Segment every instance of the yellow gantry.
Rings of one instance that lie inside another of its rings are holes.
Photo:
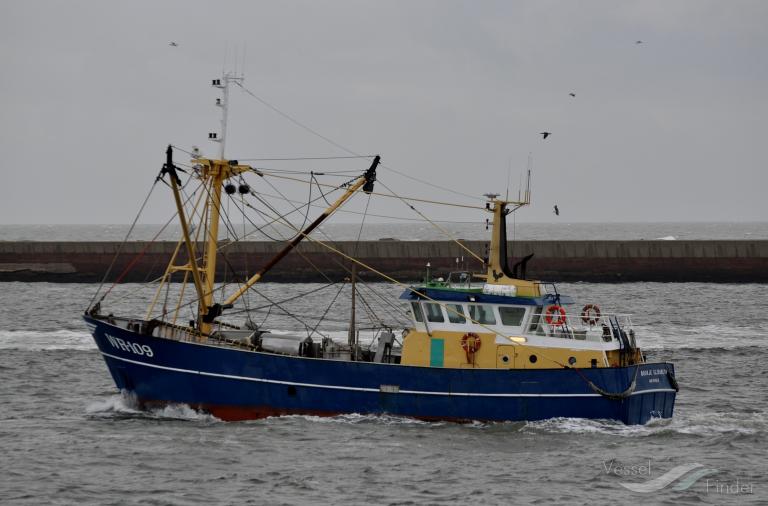
[[[218,248],[218,235],[221,206],[221,192],[226,180],[255,169],[247,165],[240,165],[235,161],[217,160],[202,158],[192,160],[198,177],[206,194],[205,204],[200,212],[201,224],[205,223],[206,233],[202,258],[197,258],[196,241],[192,239],[187,215],[182,202],[180,184],[172,159],[172,150],[170,145],[167,152],[168,158],[164,172],[171,175],[171,184],[182,229],[183,242],[186,246],[188,257],[188,264],[180,266],[170,265],[163,280],[171,272],[181,270],[191,272],[198,298],[198,327],[202,335],[210,333],[212,324],[221,311],[229,307],[257,282],[315,228],[361,188],[368,193],[372,192],[376,169],[380,160],[379,156],[375,157],[371,166],[365,173],[347,185],[345,192],[305,229],[301,231],[273,258],[233,294],[220,304],[214,303],[215,280]]]
[[[252,170],[250,166],[219,160],[197,159],[192,162],[200,166],[200,177],[205,181],[211,182],[207,185],[208,201],[208,222],[205,253],[203,259],[204,285],[203,302],[205,310],[201,307],[201,314],[207,314],[208,310],[213,304],[213,295],[215,282],[217,251],[218,253],[218,237],[221,203],[221,192],[225,181],[230,178]],[[201,331],[207,333],[208,328],[203,329],[201,324]]]
[[[206,318],[212,308],[218,246],[218,233],[221,204],[221,191],[225,181],[230,178],[252,170],[249,165],[241,165],[234,161],[216,160],[201,158],[192,161],[206,193],[205,204],[200,212],[201,220],[207,217],[205,245],[201,259],[198,254],[195,241],[191,236],[189,221],[183,205],[178,175],[172,161],[172,149],[169,145],[167,152],[167,162],[163,172],[170,174],[171,184],[182,230],[183,241],[186,246],[188,261],[184,266],[171,266],[166,273],[180,270],[191,271],[197,295],[199,314],[198,326],[201,333],[206,334],[210,332],[212,318]]]

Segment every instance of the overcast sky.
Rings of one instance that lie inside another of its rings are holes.
[[[0,223],[130,223],[159,169],[168,143],[187,148],[197,144],[210,156],[218,151],[207,140],[207,132],[219,130],[211,80],[238,59],[248,89],[313,129],[356,152],[382,155],[383,162],[395,169],[478,198],[488,191],[505,192],[509,174],[514,195],[530,152],[533,157],[533,206],[518,216],[519,221],[768,221],[768,1],[656,1],[620,2],[608,1],[392,2],[283,2],[5,1],[0,4],[0,150]],[[346,155],[343,151],[295,126],[236,88],[233,92],[227,158]],[[380,180],[401,194],[473,204],[470,199],[411,181],[382,169]],[[365,159],[330,163],[252,163],[260,166],[297,169],[366,169]],[[470,210],[424,206],[421,210],[433,218],[479,220],[485,217]],[[370,211],[392,216],[410,216],[400,201],[372,202]],[[143,222],[164,222],[168,205],[151,209]],[[545,141],[538,133],[553,132]],[[551,213],[556,203],[562,216]]]

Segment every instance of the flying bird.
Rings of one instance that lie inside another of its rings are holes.
[[[170,43],[169,41],[169,46],[176,47],[178,47],[178,44],[176,42],[172,41]]]
[[[575,98],[576,96],[576,94],[572,92],[568,94],[570,95],[570,96]]]
[[[634,43],[637,44],[642,44],[643,42],[642,40],[638,40]]]
[[[553,211],[556,216],[559,216],[559,209],[557,205],[554,205],[554,209]]]
[[[541,132],[540,133],[543,137],[543,139],[546,139],[550,134],[551,136],[551,132],[546,132]]]

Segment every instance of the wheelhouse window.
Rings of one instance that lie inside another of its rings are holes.
[[[446,304],[446,308],[448,316],[449,321],[452,323],[462,324],[466,323],[466,319],[464,313],[462,305],[456,304]]]
[[[496,321],[493,310],[492,306],[486,305],[476,305],[472,304],[468,306],[469,308],[469,315],[471,319],[478,323],[483,324],[495,325]]]
[[[414,318],[416,322],[424,322],[424,320],[420,305],[418,302],[411,302],[411,305]]]
[[[519,307],[499,306],[499,312],[501,319],[503,325],[517,327],[521,325],[526,311],[524,307]]]
[[[444,317],[440,305],[435,303],[425,303],[424,306],[428,322],[444,322]]]

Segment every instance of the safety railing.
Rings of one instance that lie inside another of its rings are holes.
[[[553,337],[586,341],[605,342],[612,342],[620,339],[622,330],[630,338],[633,334],[632,329],[631,314],[609,313],[597,314],[588,312],[576,314],[570,314],[560,306],[552,306],[541,313],[535,313],[531,315],[526,326],[525,334],[533,336]]]

